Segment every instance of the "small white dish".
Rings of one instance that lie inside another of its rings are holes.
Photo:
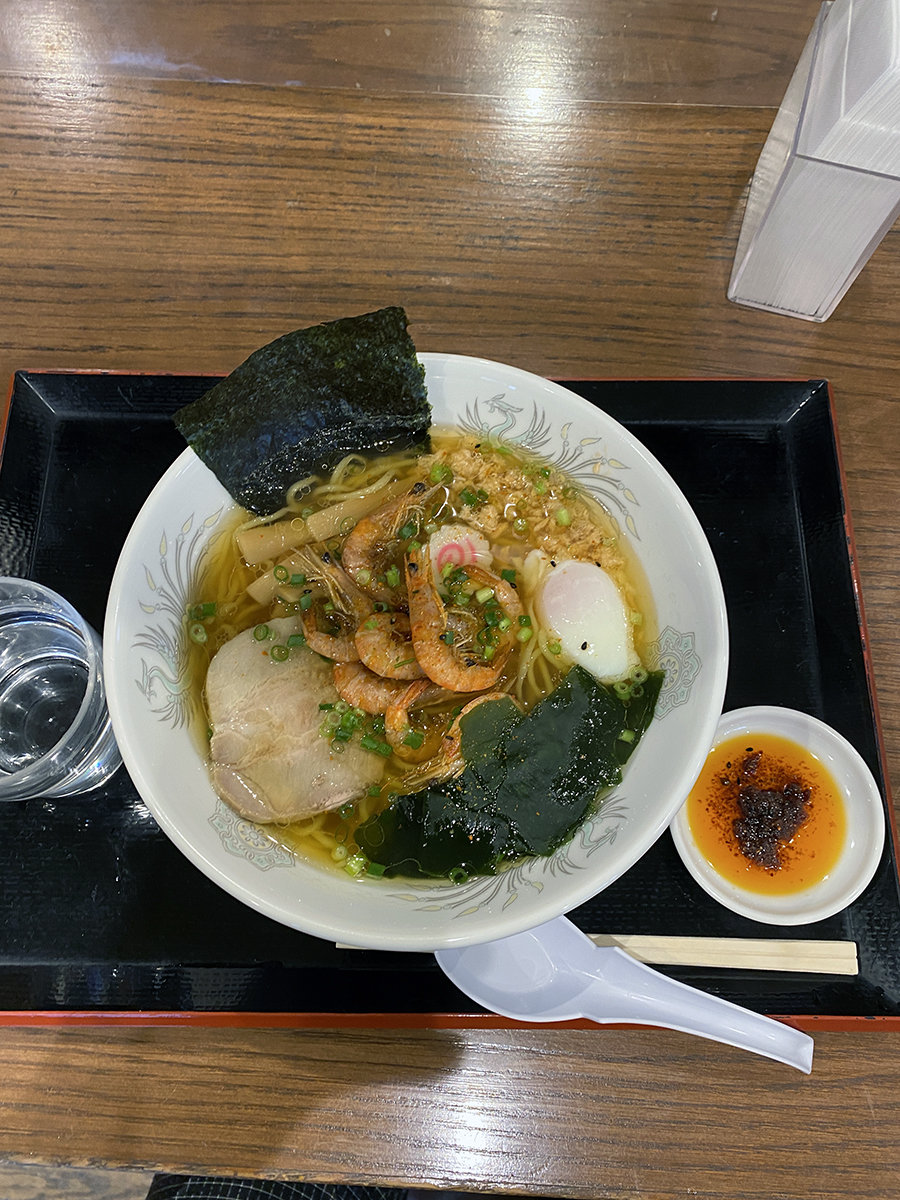
[[[840,734],[816,718],[795,710],[772,706],[757,706],[735,710],[721,716],[710,751],[732,736],[770,734],[788,739],[803,747],[827,767],[840,790],[845,805],[847,829],[843,850],[833,868],[822,880],[802,890],[786,894],[764,894],[739,887],[723,877],[698,848],[688,821],[686,802],[677,813],[670,828],[677,849],[689,873],[706,892],[724,906],[741,915],[763,923],[784,926],[807,924],[833,916],[857,899],[871,881],[881,858],[885,835],[884,804],[875,778],[855,748]]]

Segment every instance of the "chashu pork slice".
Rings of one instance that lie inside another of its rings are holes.
[[[332,678],[332,665],[304,646],[293,647],[285,662],[274,661],[268,651],[300,629],[295,618],[279,618],[267,622],[273,638],[260,642],[251,629],[236,635],[215,654],[207,671],[206,694],[212,733],[210,745],[212,783],[218,795],[244,818],[263,823],[286,823],[329,810],[356,798],[382,778],[385,760],[352,742],[342,743],[343,752],[333,752],[329,740],[320,733],[323,715],[319,704],[339,700]]]

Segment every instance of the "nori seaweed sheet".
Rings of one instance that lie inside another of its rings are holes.
[[[283,506],[287,487],[309,474],[331,470],[348,452],[379,453],[427,443],[431,417],[422,368],[407,330],[407,316],[401,307],[387,307],[371,313],[340,319],[289,333],[255,351],[227,377],[173,416],[178,429],[235,500],[256,514],[267,515]]]

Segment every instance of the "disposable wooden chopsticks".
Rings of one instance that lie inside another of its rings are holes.
[[[735,969],[770,970],[848,975],[858,975],[857,945],[851,941],[833,941],[720,938],[696,936],[654,936],[591,934],[592,941],[601,946],[618,946],[640,961],[658,965],[717,967]]]
[[[655,965],[714,967],[729,969],[780,970],[793,973],[815,973],[845,975],[858,975],[857,947],[855,942],[835,940],[831,941],[719,938],[696,936],[659,936],[590,934],[591,939],[599,946],[615,946],[624,950],[637,960]],[[336,949],[352,950],[353,946],[336,942]]]

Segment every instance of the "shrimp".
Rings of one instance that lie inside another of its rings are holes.
[[[460,750],[461,740],[461,730],[460,723],[463,717],[476,707],[485,702],[506,699],[510,699],[519,708],[518,704],[508,693],[499,691],[492,691],[477,697],[466,704],[460,711],[444,734],[442,739],[441,756],[444,761],[450,763],[463,763]]]
[[[358,662],[336,662],[333,669],[334,684],[339,696],[349,704],[371,715],[382,715],[389,706],[398,701],[409,686],[405,681],[386,678],[376,674]]]
[[[390,612],[377,612],[368,617],[358,628],[355,635],[355,644],[360,660],[371,670],[377,674],[391,679],[408,681],[423,678],[424,672],[417,661],[409,638],[410,626],[409,618],[405,614]]]
[[[349,704],[371,715],[381,715],[401,698],[410,686],[408,681],[385,678],[376,674],[360,662],[335,662],[333,673],[334,684],[339,696]],[[444,690],[431,683],[429,691],[423,689],[418,698],[418,703],[429,703],[445,696]]]
[[[398,541],[399,532],[407,522],[414,521],[417,527],[423,523],[424,507],[441,485],[430,486],[419,480],[402,496],[384,505],[361,519],[346,537],[342,550],[342,564],[352,580],[370,596],[380,601],[391,602],[395,597],[394,588],[385,580],[390,543]]]
[[[398,757],[407,762],[420,762],[431,757],[433,751],[426,738],[419,746],[411,745],[413,732],[410,725],[409,710],[416,701],[421,702],[423,696],[433,685],[429,679],[421,679],[410,683],[401,696],[385,710],[385,739]]]
[[[497,647],[489,664],[478,660],[474,652],[455,646],[451,630],[448,634],[448,614],[434,580],[427,549],[417,547],[407,552],[406,572],[412,640],[416,658],[428,677],[448,690],[462,692],[483,691],[494,686],[513,647],[513,639],[507,636]],[[473,565],[464,568],[469,577],[485,586],[490,586],[498,600],[510,617],[518,616],[522,609],[514,589],[505,581],[482,568]]]
[[[420,770],[414,768],[404,776],[406,786],[418,789],[430,782],[438,781],[443,782],[458,776],[466,766],[461,753],[461,732],[460,723],[463,717],[473,709],[484,702],[508,698],[519,708],[518,703],[506,692],[492,691],[470,700],[460,711],[442,736],[439,750]]]
[[[316,624],[316,617],[308,611],[300,614],[301,625],[308,645],[315,652],[338,663],[355,663],[361,660],[352,634],[333,634],[320,631]]]
[[[523,613],[523,608],[515,588],[505,580],[477,564],[472,564],[464,567],[465,572],[469,579],[478,584],[492,588],[494,595],[509,617],[516,619]]]
[[[323,611],[332,630],[324,631],[319,628],[318,614],[314,603],[300,610],[299,616],[308,645],[317,653],[338,662],[357,662],[361,659],[355,643],[355,630],[361,622],[373,613],[373,601],[352,582],[342,567],[332,562],[327,552],[321,556],[306,548],[297,554],[297,563],[314,587],[304,588],[300,595],[300,604],[304,593],[314,601],[321,599],[325,601]]]

